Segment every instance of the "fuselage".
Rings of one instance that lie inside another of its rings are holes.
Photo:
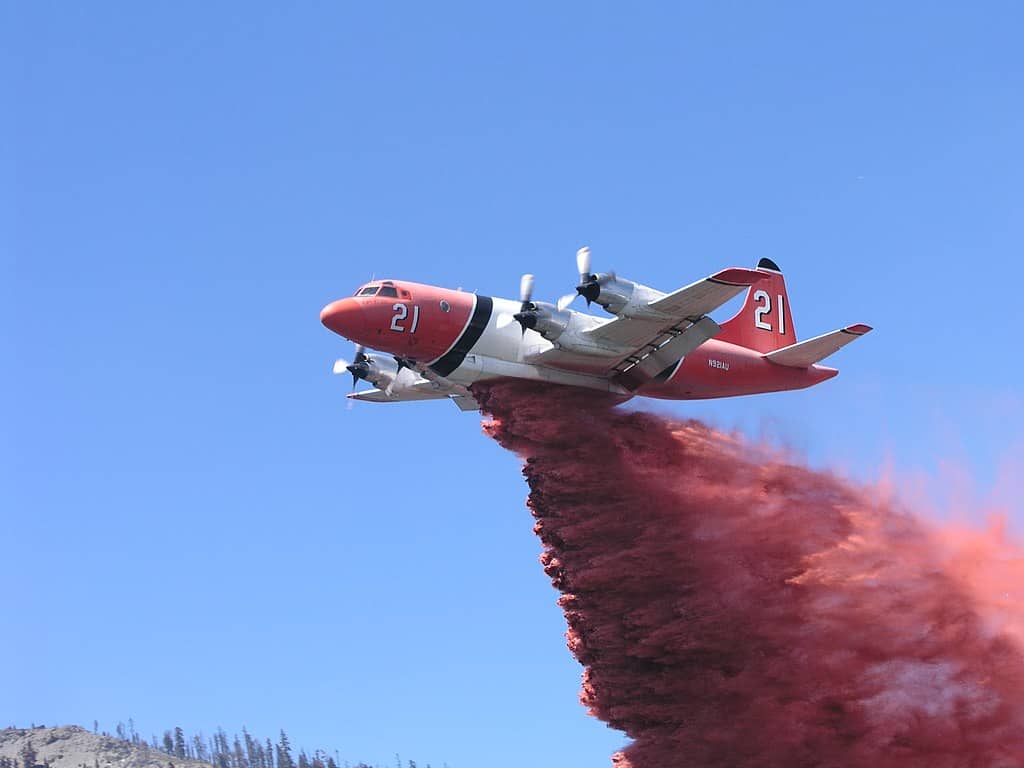
[[[806,388],[837,375],[837,369],[816,365],[805,368],[784,367],[768,361],[760,352],[712,337],[650,381],[630,392],[601,371],[605,363],[599,356],[576,356],[572,361],[552,365],[541,358],[559,346],[533,331],[522,329],[519,324],[499,321],[519,311],[521,302],[397,280],[381,280],[362,286],[354,296],[330,303],[321,311],[321,320],[328,329],[355,342],[429,369],[429,373],[463,387],[486,379],[521,378],[662,399],[707,399]],[[579,319],[596,325],[609,321],[578,313]]]

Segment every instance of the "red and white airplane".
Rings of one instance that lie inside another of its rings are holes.
[[[668,294],[612,274],[592,274],[589,248],[576,252],[580,281],[575,291],[553,304],[532,300],[533,276],[523,275],[519,302],[398,280],[375,280],[359,288],[354,296],[329,303],[320,313],[323,325],[358,344],[354,361],[336,360],[334,371],[368,381],[374,388],[349,394],[348,398],[376,402],[451,399],[464,411],[479,408],[468,387],[475,382],[503,378],[527,379],[605,391],[620,395],[682,400],[725,397],[806,388],[838,375],[838,370],[816,364],[872,328],[856,324],[798,343],[783,277],[775,262],[761,258],[756,269],[729,268]],[[746,289],[748,295],[739,313],[720,325],[707,315]],[[613,317],[601,318],[568,309],[577,295],[599,305]],[[367,354],[366,346],[386,354]]]

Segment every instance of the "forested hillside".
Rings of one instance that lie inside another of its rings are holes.
[[[276,740],[254,737],[245,729],[229,737],[220,727],[213,735],[187,734],[179,726],[165,731],[159,736],[152,734],[148,740],[137,733],[133,721],[129,719],[128,724],[118,723],[114,735],[100,731],[96,723],[92,731],[76,726],[13,728],[0,729],[0,768],[393,768],[418,768],[415,760],[402,761],[397,754],[394,762],[384,766],[343,760],[337,751],[293,749],[286,733],[281,729]]]

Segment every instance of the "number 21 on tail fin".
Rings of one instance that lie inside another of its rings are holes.
[[[764,279],[749,289],[743,306],[733,318],[721,324],[722,331],[716,338],[764,353],[770,352],[795,343],[796,336],[783,275],[777,265],[771,259],[763,258],[758,262],[757,269],[765,275]]]

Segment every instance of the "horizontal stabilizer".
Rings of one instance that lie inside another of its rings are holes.
[[[801,368],[806,368],[826,358],[844,346],[872,330],[870,326],[862,324],[857,324],[781,348],[763,355],[771,362],[788,367]]]

